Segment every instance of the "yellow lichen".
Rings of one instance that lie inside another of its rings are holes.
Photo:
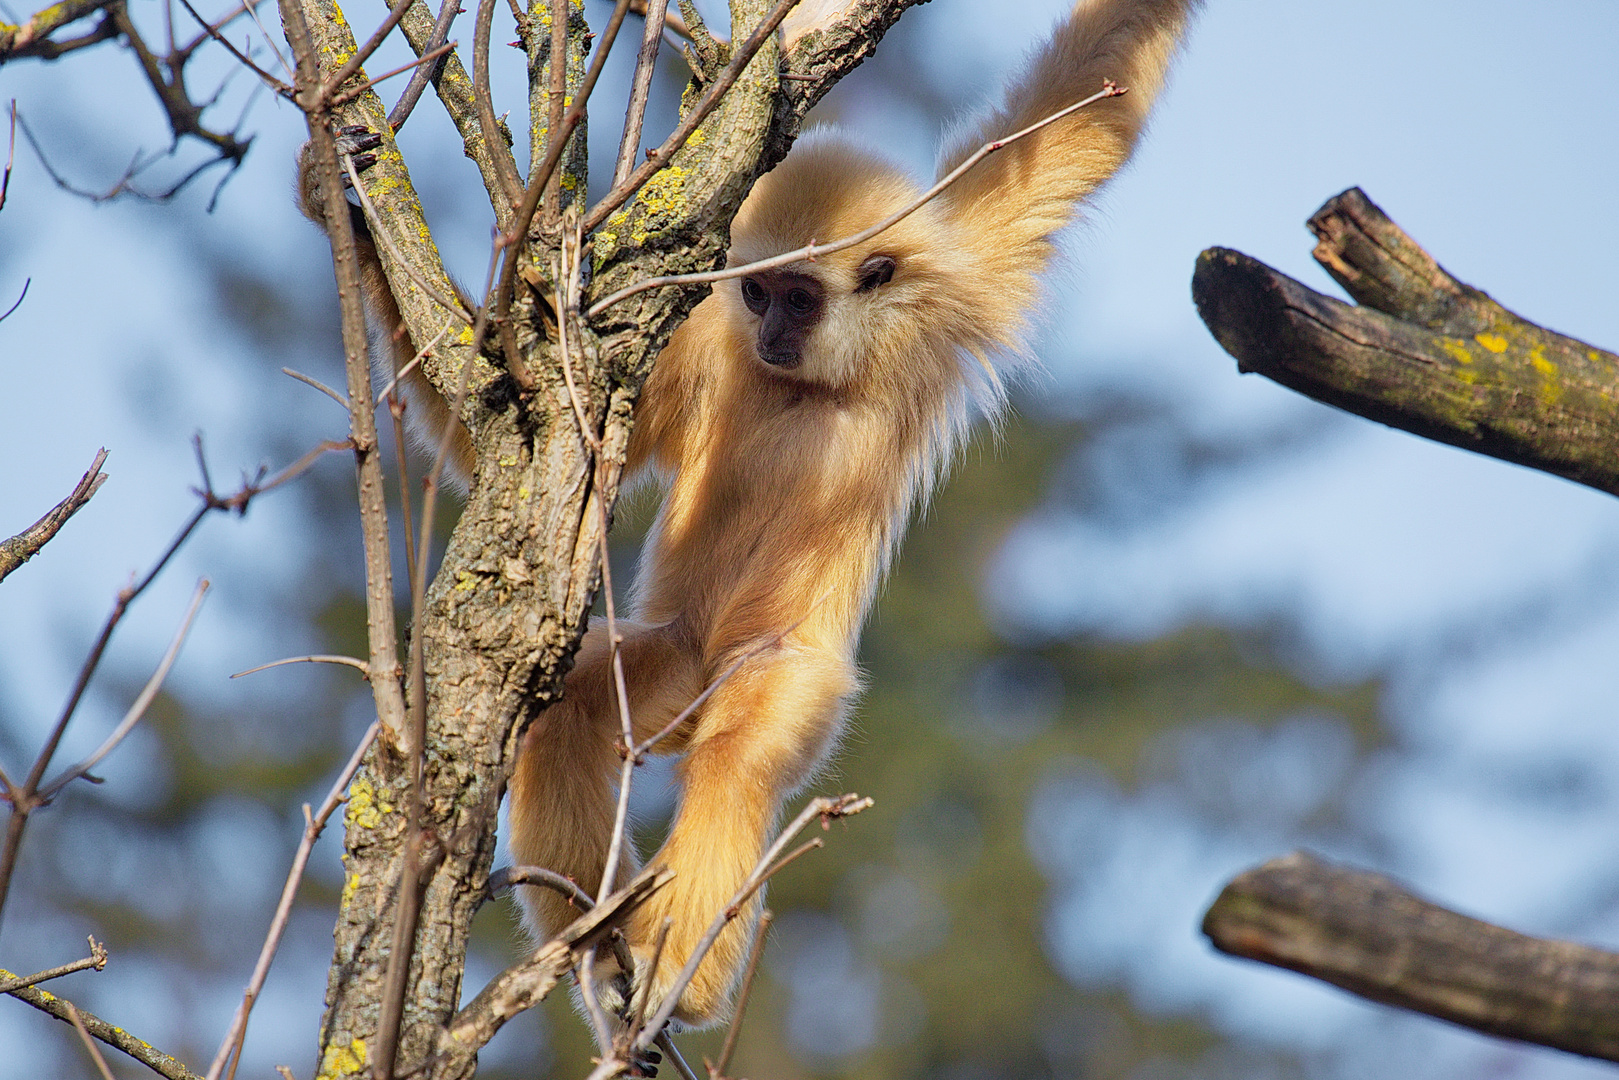
[[[360,883],[360,875],[352,872],[346,875],[340,899],[340,910],[347,909],[351,903]]]
[[[1497,354],[1503,353],[1508,347],[1508,342],[1506,338],[1498,334],[1482,332],[1475,335],[1475,339],[1478,343],[1491,352]]]
[[[510,467],[518,464],[518,459],[516,455],[507,455],[499,458],[497,463],[501,467]]]
[[[476,590],[476,581],[472,574],[466,571],[461,571],[458,575],[457,581],[454,587],[456,591],[469,592]]]
[[[383,815],[393,812],[394,807],[381,797],[370,780],[364,777],[358,777],[351,783],[346,810],[346,818],[351,824],[364,829],[373,829],[380,825]]]
[[[1544,376],[1551,377],[1558,375],[1558,369],[1556,365],[1545,357],[1545,345],[1537,344],[1532,349],[1529,358],[1531,365]]]
[[[316,1080],[339,1080],[344,1077],[358,1076],[364,1073],[367,1060],[367,1050],[363,1040],[355,1038],[346,1046],[336,1045],[328,1046],[323,1054],[321,1067]]]
[[[1442,338],[1440,344],[1441,349],[1454,360],[1462,364],[1469,364],[1473,362],[1473,358],[1464,343],[1458,339],[1452,338]]]

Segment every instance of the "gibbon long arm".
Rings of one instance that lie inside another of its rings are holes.
[[[657,469],[668,485],[632,600],[638,627],[626,635],[625,667],[637,739],[660,728],[741,655],[781,638],[745,662],[663,749],[680,753],[681,802],[664,844],[648,861],[673,867],[676,879],[635,914],[627,932],[642,965],[665,918],[671,927],[657,976],[639,991],[658,998],[759,856],[784,800],[807,781],[836,743],[859,678],[853,661],[860,626],[913,506],[925,498],[963,430],[976,382],[964,355],[1019,354],[1023,324],[1059,231],[1084,199],[1127,161],[1166,73],[1194,0],[1096,0],[1078,5],[993,112],[942,161],[941,175],[984,142],[1019,130],[1115,82],[1129,92],[1079,111],[987,159],[921,211],[865,244],[804,264],[723,283],[692,314],[657,361],[637,409],[629,467]],[[530,728],[512,785],[512,846],[516,857],[597,882],[609,837],[617,719],[605,672],[606,648],[592,636],[563,698]],[[733,224],[733,266],[857,232],[915,199],[920,185],[874,155],[833,138],[811,137],[759,182]],[[676,1016],[695,1024],[724,1017],[759,904],[721,936],[683,996]],[[550,896],[525,900],[537,930],[550,933],[568,916]]]
[[[632,596],[633,622],[619,621],[630,711],[638,741],[663,728],[734,663],[742,664],[656,751],[679,754],[680,804],[662,847],[647,860],[674,868],[676,878],[635,913],[626,931],[637,962],[636,993],[659,999],[758,859],[786,799],[807,782],[835,746],[859,678],[854,661],[860,627],[913,508],[928,495],[965,429],[974,397],[993,410],[1002,395],[991,357],[1024,355],[1023,330],[1058,230],[1130,156],[1196,0],[1082,0],[1009,88],[1004,101],[942,157],[940,176],[986,141],[1011,134],[1115,82],[1129,91],[1069,115],[983,161],[935,200],[865,244],[807,262],[723,282],[689,317],[657,360],[637,406],[627,469],[656,472],[667,489]],[[610,847],[620,724],[602,629],[587,634],[561,701],[536,717],[526,732],[510,786],[510,842],[516,861],[563,872],[594,892]],[[812,134],[756,185],[732,225],[732,265],[859,233],[915,200],[921,186],[875,154],[836,138]],[[682,996],[676,1017],[696,1025],[724,1018],[762,900],[726,929]],[[529,887],[522,900],[534,932],[547,938],[575,915],[555,893]],[[411,356],[379,271],[366,275],[373,307],[402,362]],[[443,425],[447,411],[419,376],[409,382],[431,428]],[[656,976],[645,970],[664,921],[671,927]]]

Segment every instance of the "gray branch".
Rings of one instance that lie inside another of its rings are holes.
[[[1203,321],[1244,372],[1257,372],[1317,400],[1422,436],[1561,476],[1619,495],[1619,356],[1530,323],[1450,275],[1355,188],[1327,202],[1309,222],[1320,239],[1314,256],[1363,306],[1356,307],[1323,295],[1243,253],[1214,247],[1200,255],[1193,279],[1193,297]]]
[[[1619,954],[1563,941],[1530,937],[1447,910],[1420,898],[1381,875],[1328,864],[1306,853],[1294,853],[1243,873],[1228,884],[1206,914],[1202,928],[1217,950],[1300,972],[1372,1000],[1437,1017],[1481,1032],[1619,1062]]]

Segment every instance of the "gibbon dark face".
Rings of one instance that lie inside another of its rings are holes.
[[[825,288],[816,276],[785,270],[772,270],[745,277],[741,283],[741,293],[748,310],[760,318],[756,340],[756,351],[760,359],[771,366],[791,370],[801,365],[805,344],[822,317],[826,296]]]

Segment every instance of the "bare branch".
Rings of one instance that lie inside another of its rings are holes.
[[[369,669],[364,661],[344,655],[324,654],[313,654],[297,657],[287,658],[264,664],[232,674],[228,677],[233,679],[281,666],[297,663],[326,663],[351,666],[359,670],[369,680]]]
[[[105,1060],[85,1026],[76,1007],[71,1003],[67,1003],[66,1008],[71,1022],[79,1035],[84,1046],[96,1065],[99,1073],[104,1080],[115,1080]]]
[[[340,178],[342,166],[330,112],[324,110],[325,95],[315,50],[303,8],[292,0],[280,0],[282,19],[297,67],[297,102],[306,114],[339,291],[352,446],[355,456],[366,569],[366,596],[369,655],[367,661],[375,704],[389,742],[397,746],[404,736],[405,710],[397,647],[385,489],[370,391],[369,351],[353,227]]]
[[[0,580],[32,558],[99,489],[107,477],[99,471],[107,456],[107,449],[101,448],[91,466],[68,496],[22,533],[0,543]]]
[[[711,1080],[724,1080],[735,1046],[759,961],[765,945],[770,925],[775,917],[767,908],[761,915],[749,957],[738,999],[718,1060],[714,1062],[704,1061]]]
[[[281,372],[327,395],[346,411],[349,409],[349,402],[342,394],[311,376],[283,366]]]
[[[8,979],[0,979],[0,993],[6,993],[83,970],[93,969],[99,971],[104,969],[108,960],[107,948],[90,935],[89,942],[91,952],[89,956],[76,961],[27,976]]]
[[[1193,278],[1193,295],[1200,316],[1239,365],[1325,403],[1420,436],[1548,472],[1619,496],[1619,356],[1535,325],[1450,275],[1356,188],[1330,199],[1310,220],[1320,238],[1315,257],[1359,301],[1358,307],[1319,293],[1240,252],[1214,247],[1200,255]]]
[[[442,69],[442,65],[435,63],[431,65],[423,64],[413,71],[411,79],[402,95],[388,115],[389,126],[396,132],[402,128],[435,72]],[[451,26],[461,9],[459,0],[441,0],[441,6],[431,37],[418,55],[423,59],[439,55],[439,51],[446,43]]]
[[[39,800],[47,802],[72,781],[85,776],[125,738],[143,716],[160,689],[181,648],[209,587],[208,581],[204,579],[198,583],[181,624],[157,668],[115,729],[91,755],[79,762],[39,789]]]
[[[508,210],[521,203],[523,190],[510,149],[499,136],[499,129],[496,123],[489,77],[489,48],[495,0],[480,0],[475,24],[473,69],[474,101],[484,142],[491,155],[500,190],[491,193],[503,198]]]
[[[346,104],[377,85],[406,71],[421,70],[434,63],[457,47],[458,43],[453,41],[439,45],[416,60],[398,66],[378,76],[370,77],[348,90],[334,95],[332,103],[334,107]]]
[[[84,1010],[76,1010],[85,1030],[96,1039],[123,1052],[168,1080],[204,1080],[175,1058],[156,1049],[146,1042]],[[14,997],[66,1023],[74,1023],[69,1010],[73,1006],[65,998],[32,987],[22,987],[8,992]],[[15,979],[13,973],[0,968],[0,979]]]
[[[667,0],[640,0],[630,6],[646,17],[641,45],[633,78],[620,147],[613,178],[614,188],[626,182],[636,163],[641,141],[646,107],[662,39],[662,30],[669,18],[666,13]]]
[[[487,886],[488,896],[493,896],[504,889],[521,884],[543,885],[557,891],[583,912],[591,910],[595,905],[595,900],[572,880],[551,870],[539,867],[524,866],[503,868],[490,874]]]
[[[747,901],[769,876],[808,849],[809,844],[777,862],[782,850],[811,822],[819,818],[825,826],[831,819],[851,816],[871,806],[873,800],[850,793],[836,797],[821,797],[812,800],[766,851],[725,909],[717,915],[691,955],[676,981],[672,984],[651,1020],[635,1041],[636,1048],[642,1052],[651,1047],[656,1036],[664,1028],[701,962],[727,924],[738,916]]]
[[[340,69],[325,80],[320,95],[334,106],[338,104],[337,96],[344,83],[359,72],[364,64],[399,23],[409,6],[411,0],[398,0],[391,8],[388,16]],[[356,93],[344,100],[352,100]]]
[[[1619,1034],[1611,1020],[1619,1011],[1619,954],[1562,941],[1533,938],[1456,913],[1419,898],[1383,876],[1327,863],[1299,851],[1243,873],[1226,886],[1204,917],[1203,931],[1220,951],[1301,972],[1375,1001],[1437,1017],[1476,1030],[1611,1061],[1619,1061]]]

